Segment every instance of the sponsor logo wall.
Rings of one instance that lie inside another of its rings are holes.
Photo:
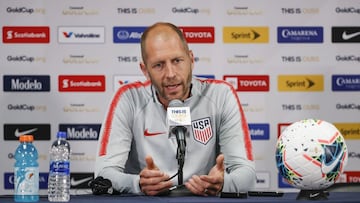
[[[120,1],[112,0],[64,1],[50,2],[46,1],[2,0],[0,4],[1,33],[0,52],[0,150],[0,194],[13,194],[13,158],[19,134],[28,133],[35,135],[35,144],[39,152],[41,192],[46,193],[46,186],[49,156],[48,150],[58,130],[65,130],[72,146],[71,185],[74,193],[87,188],[87,183],[93,176],[96,147],[100,129],[107,106],[114,91],[122,85],[144,78],[138,65],[141,60],[139,40],[145,28],[157,21],[171,21],[181,28],[195,56],[194,74],[200,77],[223,79],[234,85],[240,97],[250,128],[258,177],[256,187],[263,190],[295,190],[279,177],[275,163],[275,147],[277,138],[285,127],[293,122],[307,118],[318,118],[335,124],[345,137],[349,150],[349,162],[339,182],[360,182],[360,154],[360,56],[359,52],[360,34],[360,5],[351,0],[297,1],[278,0],[269,2],[247,0],[243,1],[231,0],[222,3],[204,0],[194,1]]]

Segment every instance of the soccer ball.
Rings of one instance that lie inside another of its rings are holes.
[[[304,190],[322,190],[331,186],[339,178],[347,163],[348,156],[347,147],[344,138],[336,127],[326,121],[311,119],[304,119],[289,125],[281,134],[277,141],[276,150],[276,162],[279,173],[289,184],[296,188]]]

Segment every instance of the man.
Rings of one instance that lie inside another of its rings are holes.
[[[236,92],[231,85],[223,81],[213,80],[200,80],[193,77],[194,59],[193,53],[189,49],[181,30],[169,23],[156,23],[148,28],[143,34],[141,40],[141,51],[143,60],[140,64],[140,68],[148,80],[146,83],[137,82],[126,85],[118,89],[112,100],[101,130],[95,168],[95,176],[101,176],[111,180],[114,189],[122,193],[143,193],[147,195],[158,195],[178,184],[177,178],[171,178],[178,171],[178,163],[176,159],[177,144],[176,139],[167,126],[166,111],[170,101],[178,99],[191,109],[192,129],[186,136],[186,152],[183,170],[184,185],[192,193],[196,195],[218,195],[221,191],[228,192],[236,192],[247,191],[253,188],[255,184],[255,171],[250,138],[247,124]],[[203,137],[196,136],[194,131],[204,133]],[[203,131],[206,126],[207,132]]]

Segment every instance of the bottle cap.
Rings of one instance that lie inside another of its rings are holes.
[[[67,138],[67,136],[66,132],[60,131],[57,133],[57,138]]]
[[[19,141],[22,142],[32,142],[33,140],[33,135],[22,135],[19,137]]]

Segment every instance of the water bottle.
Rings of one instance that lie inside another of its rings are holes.
[[[33,135],[21,135],[19,138],[20,144],[17,148],[15,152],[14,177],[14,202],[35,202],[39,201],[39,173],[38,154],[37,150],[33,144]]]
[[[66,139],[66,132],[57,132],[57,140],[54,141],[50,149],[50,165],[48,183],[48,200],[51,202],[68,202],[70,199],[70,155],[71,151],[69,142]]]

